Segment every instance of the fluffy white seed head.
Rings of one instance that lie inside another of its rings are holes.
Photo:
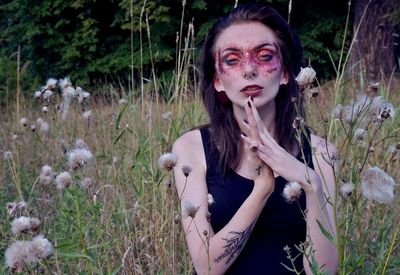
[[[29,258],[31,262],[38,262],[42,259],[47,257],[52,254],[53,250],[52,245],[43,235],[37,235],[31,242],[30,249]]]
[[[353,194],[355,188],[354,184],[349,182],[350,183],[342,183],[339,189],[339,191],[343,198],[347,199],[348,198]]]
[[[159,167],[167,170],[168,171],[172,170],[177,163],[178,159],[178,158],[175,154],[171,153],[165,153],[161,155],[158,161],[158,163]]]
[[[46,88],[49,89],[53,89],[55,88],[57,84],[57,80],[53,78],[49,78],[46,83]]]
[[[300,197],[301,193],[301,187],[299,183],[297,182],[288,182],[285,186],[283,191],[283,195],[286,201],[290,203]]]
[[[36,99],[40,99],[42,95],[41,91],[35,91],[33,97]]]
[[[84,112],[83,112],[82,116],[86,121],[90,121],[91,115],[91,110],[89,110]]]
[[[298,85],[302,87],[306,87],[311,84],[314,80],[316,76],[316,74],[315,70],[310,67],[304,67],[306,68],[301,68],[300,72],[296,78],[294,79],[297,81]]]
[[[13,156],[11,151],[6,151],[4,152],[3,153],[3,159],[6,160],[11,160]]]
[[[72,169],[77,169],[85,166],[88,164],[90,164],[93,158],[93,154],[87,149],[83,148],[84,149],[74,149],[69,152],[68,153],[68,166]]]
[[[354,139],[357,140],[363,140],[364,138],[364,136],[366,132],[366,130],[361,128],[359,128],[355,130],[354,135]]]
[[[30,243],[29,241],[16,241],[10,245],[7,249],[5,253],[5,262],[6,266],[10,268],[11,272],[22,272],[26,266],[27,264],[27,257],[29,249]]]
[[[21,234],[32,233],[36,233],[40,225],[40,223],[39,219],[22,216],[17,218],[12,221],[11,226],[12,234],[17,236]]]
[[[72,183],[73,182],[70,173],[65,171],[66,172],[62,172],[56,176],[55,182],[57,189],[61,190],[65,188],[65,187],[69,187]]]
[[[76,139],[75,144],[75,148],[78,149],[87,149],[89,148],[87,144],[86,144],[84,140],[80,139]]]
[[[361,186],[362,194],[368,199],[376,201],[380,203],[388,203],[392,201],[394,197],[393,191],[395,183],[392,177],[391,177],[381,169],[375,166],[376,167],[369,168],[363,175],[361,182]]]
[[[44,119],[40,118],[37,119],[37,124],[39,125],[40,129],[40,131],[44,132],[48,132],[49,130],[49,125]]]
[[[382,105],[379,111],[379,119],[395,118],[394,117],[395,113],[395,109],[392,103],[387,102]]]
[[[194,218],[197,213],[197,212],[200,207],[195,205],[191,202],[189,201],[185,201],[183,208],[183,211],[182,216],[185,218],[189,217]]]
[[[41,175],[49,176],[53,174],[53,172],[52,167],[46,164],[47,165],[44,165],[41,169]]]
[[[91,178],[87,177],[86,177],[79,182],[79,186],[83,189],[88,189],[93,186],[93,180]]]
[[[28,122],[26,118],[22,117],[24,118],[21,118],[19,122],[21,126],[26,127],[28,126]]]
[[[60,79],[58,82],[58,84],[61,90],[65,89],[65,88],[73,86],[72,85],[72,84],[69,78],[70,77],[65,77],[64,79]]]
[[[42,108],[42,112],[45,114],[48,113],[48,107],[47,106],[43,106]]]
[[[51,90],[45,90],[42,96],[44,100],[45,99],[47,101],[49,100],[53,93]]]

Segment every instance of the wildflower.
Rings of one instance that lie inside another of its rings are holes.
[[[292,126],[295,129],[299,129],[302,128],[300,127],[304,125],[304,119],[302,117],[298,116],[296,116],[293,121]]]
[[[350,183],[342,183],[342,184],[339,189],[340,194],[341,192],[342,197],[346,199],[350,197],[352,194],[355,188],[354,184],[349,182]]]
[[[386,119],[390,117],[393,118],[395,112],[393,104],[389,103],[386,103],[382,105],[379,112],[379,119]]]
[[[122,105],[127,104],[127,100],[123,98],[119,100],[118,103],[120,105]]]
[[[87,144],[83,141],[85,140],[80,139],[76,139],[75,144],[75,148],[80,149],[87,149],[89,148]]]
[[[21,118],[19,122],[21,126],[26,127],[27,127],[28,123],[27,124],[27,119],[23,117],[24,118]]]
[[[42,259],[47,257],[52,254],[53,250],[51,243],[42,235],[40,235],[33,238],[33,239],[30,243],[30,248],[29,253],[30,251],[29,257],[28,259],[33,262],[38,262]]]
[[[39,219],[22,216],[21,217],[14,219],[11,224],[11,228],[13,235],[17,235],[29,233],[34,233],[38,230],[40,223]]]
[[[58,82],[58,84],[61,90],[63,90],[64,89],[72,86],[72,84],[69,78],[70,77],[65,77],[64,79],[60,79]]]
[[[212,195],[210,194],[208,194],[207,197],[207,201],[209,206],[215,203],[215,201]]]
[[[6,151],[4,152],[3,153],[3,158],[4,160],[8,160],[12,159],[12,155],[13,156],[11,151]]]
[[[93,187],[93,182],[91,178],[87,177],[84,178],[84,179],[79,182],[79,186],[83,189],[89,189],[92,185]]]
[[[41,118],[38,118],[37,121],[37,123],[40,127],[40,131],[44,132],[48,132],[49,130],[49,125],[46,121]]]
[[[91,115],[91,110],[87,110],[89,111],[85,111],[82,115],[82,116],[86,121],[90,121]]]
[[[199,206],[195,206],[192,202],[188,201],[185,201],[183,210],[183,214],[182,214],[184,218],[191,217],[193,219],[197,213],[200,207]]]
[[[55,180],[55,182],[57,189],[61,190],[65,188],[65,187],[69,187],[72,183],[72,178],[69,172],[63,172],[59,174],[58,174]]]
[[[311,67],[307,67],[305,68],[301,68],[300,72],[296,78],[295,79],[300,87],[306,87],[311,84],[314,80],[316,76],[316,72]]]
[[[11,273],[16,272],[22,272],[27,264],[28,259],[27,258],[29,247],[30,242],[28,241],[17,241],[13,243],[7,248],[7,249],[5,253],[5,265],[11,269]]]
[[[159,158],[158,163],[159,167],[167,170],[168,171],[172,170],[177,163],[178,158],[177,157],[175,154],[171,153],[163,153]]]
[[[290,182],[286,184],[283,191],[283,195],[286,201],[290,203],[300,197],[301,193],[301,187],[299,183],[297,182]]]
[[[170,120],[172,116],[172,112],[170,111],[167,112],[162,114],[162,118],[165,120]]]
[[[45,114],[48,113],[48,107],[47,106],[43,106],[42,108],[42,112]]]
[[[364,139],[364,135],[366,132],[366,130],[361,128],[359,128],[355,130],[354,134],[354,138],[357,140],[362,140]]]
[[[192,168],[189,166],[186,165],[182,166],[182,171],[186,178],[187,177],[188,177],[191,172],[192,172]]]
[[[36,99],[42,98],[41,97],[42,94],[41,91],[35,91],[33,97]]]
[[[49,101],[51,96],[52,96],[53,92],[50,90],[45,90],[42,96],[44,100]]]
[[[369,168],[364,174],[361,181],[361,187],[362,193],[367,199],[374,200],[380,203],[388,203],[393,200],[394,196],[393,191],[395,183],[393,179],[386,173],[381,169],[375,166],[376,167]]]
[[[93,154],[87,149],[83,148],[81,149],[74,149],[69,152],[68,153],[68,166],[72,169],[77,169],[83,167],[87,164],[90,163],[93,158]]]

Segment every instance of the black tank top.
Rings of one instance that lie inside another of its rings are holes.
[[[303,257],[295,246],[306,240],[306,222],[303,214],[306,207],[306,201],[304,191],[297,201],[290,203],[286,202],[282,194],[286,181],[280,175],[275,180],[275,187],[259,217],[247,242],[238,257],[225,274],[269,274],[273,275],[288,274],[296,274],[284,267],[294,268],[284,250],[285,245],[290,247],[292,258],[295,258],[294,264],[298,272],[303,271]],[[200,128],[207,166],[206,179],[208,190],[216,202],[208,207],[211,214],[211,225],[215,233],[221,230],[231,219],[252,191],[254,185],[254,181],[241,176],[231,169],[223,174],[217,168],[218,154],[212,142],[208,127]],[[313,169],[311,148],[306,138],[304,138],[303,150],[308,166]],[[300,153],[297,159],[303,162]]]

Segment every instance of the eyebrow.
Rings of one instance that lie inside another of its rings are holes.
[[[268,43],[263,43],[259,45],[258,45],[254,48],[253,49],[253,50],[257,50],[262,48],[268,46],[272,47],[277,48],[276,44],[274,43],[270,43],[266,42]],[[238,52],[242,51],[241,50],[237,48],[234,47],[230,47],[225,49],[221,52],[221,54],[227,51]]]

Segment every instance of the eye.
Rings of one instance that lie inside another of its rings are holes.
[[[240,60],[238,56],[234,55],[227,55],[222,58],[222,60],[225,64],[229,66],[233,66],[239,63]]]
[[[258,53],[257,58],[260,61],[267,62],[272,60],[274,56],[274,54],[272,52],[268,51],[262,51]]]

